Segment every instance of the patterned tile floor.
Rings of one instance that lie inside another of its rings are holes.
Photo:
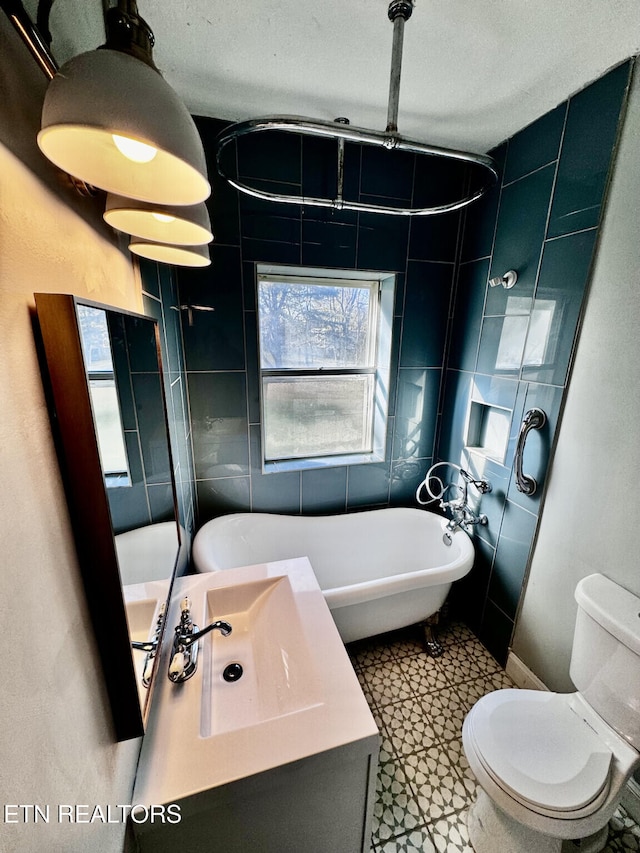
[[[420,629],[410,629],[351,644],[347,648],[381,734],[381,746],[373,822],[372,853],[473,853],[466,830],[466,811],[474,798],[477,784],[464,756],[461,739],[462,721],[472,706],[484,693],[513,685],[498,663],[464,625],[452,622],[439,635],[447,651],[441,658],[432,659],[425,654]],[[606,853],[640,853],[640,829],[620,808],[611,822]]]

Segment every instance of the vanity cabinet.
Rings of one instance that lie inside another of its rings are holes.
[[[172,825],[146,822],[134,827],[140,853],[175,853],[180,850],[198,853],[221,850],[225,853],[370,853],[371,810],[373,805],[378,751],[377,737],[372,737],[177,800],[181,813],[181,822]]]
[[[213,617],[228,620],[234,629],[228,640],[215,631],[203,638],[196,675],[181,684],[172,684],[165,676],[157,687],[144,741],[133,801],[147,807],[149,818],[131,825],[139,853],[174,853],[179,850],[199,853],[220,850],[230,853],[359,853],[369,852],[379,744],[377,728],[322,594],[306,558],[177,579],[168,625],[178,624],[180,599],[190,597],[196,622],[202,627]],[[220,675],[231,660],[241,663],[245,671],[238,683],[226,684]],[[171,823],[166,818],[169,805],[179,806],[180,821]],[[160,666],[166,674],[171,653],[165,646]],[[157,811],[159,819],[151,820],[152,805],[166,807]]]

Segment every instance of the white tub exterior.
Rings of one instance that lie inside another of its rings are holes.
[[[260,513],[242,513],[223,516],[206,523],[196,535],[193,546],[193,559],[197,571],[214,571],[305,556],[309,559],[344,642],[349,642],[419,622],[439,610],[446,598],[452,583],[468,573],[473,563],[474,553],[470,538],[462,531],[456,531],[449,546],[442,541],[446,520],[431,512],[409,508],[386,508],[378,510],[323,517],[291,516]]]
[[[122,584],[127,585],[171,578],[175,569],[177,576],[183,574],[188,564],[187,538],[185,530],[181,526],[179,532],[175,521],[150,524],[114,536]]]

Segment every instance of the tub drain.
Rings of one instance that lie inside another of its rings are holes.
[[[236,662],[237,663],[232,663],[226,666],[223,672],[223,679],[228,682],[233,682],[238,681],[241,677],[243,673],[243,668],[241,664]]]

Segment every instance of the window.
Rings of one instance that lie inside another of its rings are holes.
[[[128,465],[118,396],[115,379],[106,313],[104,310],[84,305],[78,305],[78,313],[83,353],[95,423],[101,463],[107,486],[129,485]]]
[[[278,470],[332,463],[378,461],[384,457],[394,277],[388,274],[268,267],[260,265],[258,269],[258,311],[263,439],[263,457],[266,469],[277,465]]]

